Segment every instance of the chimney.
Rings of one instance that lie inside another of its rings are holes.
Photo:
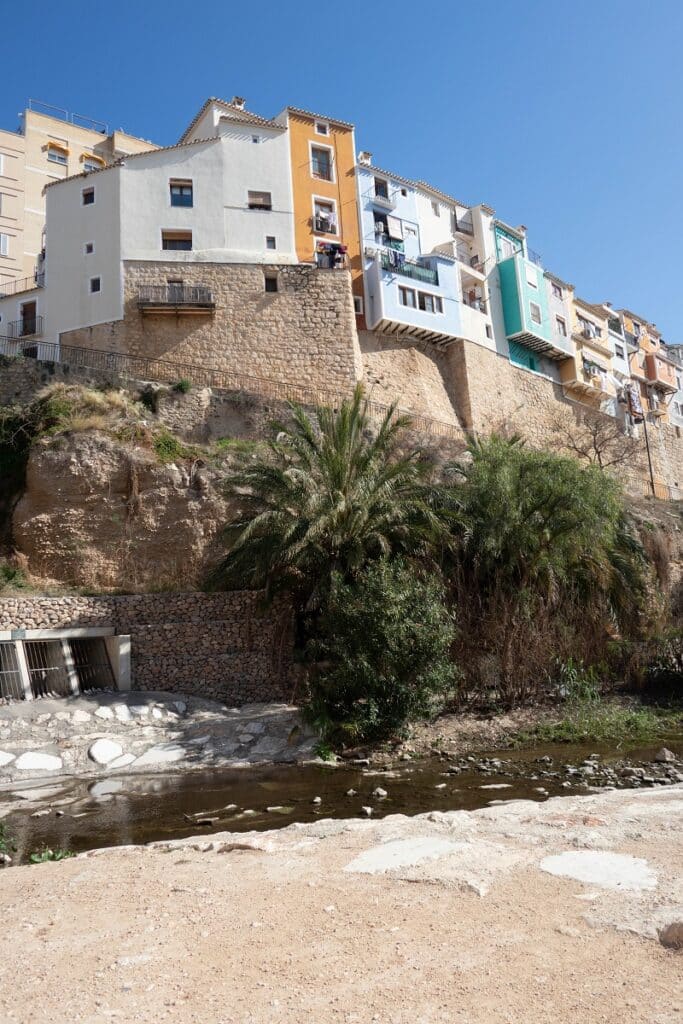
[[[237,109],[243,110],[245,105],[245,98],[238,96],[234,96],[229,104]]]
[[[372,164],[372,153],[368,151],[361,151],[358,155],[358,163],[362,165],[369,166]]]

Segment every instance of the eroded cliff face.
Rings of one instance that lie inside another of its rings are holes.
[[[163,465],[151,452],[119,441],[105,433],[74,433],[40,439],[33,445],[28,462],[25,490],[14,511],[12,529],[15,547],[25,557],[30,575],[95,590],[121,589],[129,592],[180,587],[190,589],[198,583],[220,550],[218,534],[226,519],[226,503],[218,491],[219,473],[198,459]]]

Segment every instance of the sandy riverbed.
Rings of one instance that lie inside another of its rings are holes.
[[[379,821],[323,821],[270,833],[227,834],[143,848],[120,848],[59,863],[0,871],[0,892],[6,925],[0,936],[0,1021],[89,1023],[175,1021],[208,1024],[294,1024],[379,1021],[400,1024],[530,1022],[679,1024],[683,1017],[683,954],[661,946],[656,930],[683,917],[683,786],[663,790],[614,792],[410,818],[395,815]],[[587,874],[588,882],[555,876],[543,868],[556,867]],[[545,858],[571,853],[575,866]]]

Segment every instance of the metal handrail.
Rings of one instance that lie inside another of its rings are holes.
[[[393,264],[387,254],[383,252],[381,255],[381,266],[383,270],[394,273],[428,284],[439,286],[438,270],[404,259]]]
[[[277,381],[236,372],[148,357],[139,357],[103,350],[38,342],[26,347],[32,351],[23,352],[22,342],[0,336],[0,355],[32,357],[42,362],[66,364],[73,368],[100,370],[137,381],[155,381],[170,383],[180,380],[187,380],[195,386],[250,393],[260,397],[284,401],[291,401],[306,405],[336,407],[349,398],[349,394],[287,382]],[[396,411],[409,417],[411,428],[418,431],[455,440],[463,440],[463,432],[453,424],[420,415],[398,406]],[[369,415],[375,419],[382,419],[390,409],[388,405],[368,400],[367,405]]]
[[[200,285],[168,284],[166,285],[141,285],[138,290],[138,304],[187,305],[215,305],[210,288]]]
[[[16,339],[32,337],[42,334],[43,330],[43,318],[40,314],[15,321],[9,322],[7,325],[9,332],[8,338],[12,339]]]
[[[0,298],[6,297],[12,295],[22,292],[44,287],[45,279],[45,274],[36,272],[33,276],[11,281],[0,282]]]
[[[463,233],[474,236],[474,231],[473,224],[469,222],[462,222],[456,219],[455,231]]]

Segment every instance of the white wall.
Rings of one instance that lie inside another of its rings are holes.
[[[57,341],[60,332],[122,318],[122,287],[120,253],[120,182],[122,167],[113,167],[64,182],[46,190],[46,282],[44,303],[46,311],[45,341]],[[95,189],[95,204],[86,206],[82,202],[83,189]],[[90,279],[97,276],[101,278],[101,292],[90,293]],[[94,243],[93,255],[85,255],[86,242]]]

